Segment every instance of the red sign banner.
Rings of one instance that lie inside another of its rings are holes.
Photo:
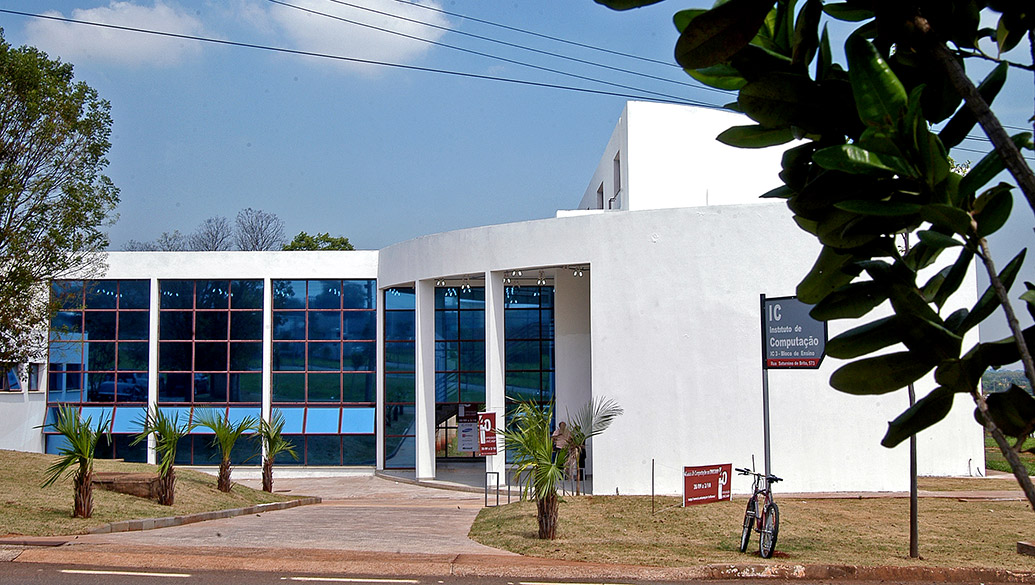
[[[496,412],[478,412],[478,455],[482,456],[497,455],[496,416]]]
[[[684,506],[703,504],[730,500],[731,493],[730,486],[730,481],[732,469],[732,464],[718,464],[714,465],[693,467],[684,467],[683,471],[684,485]]]

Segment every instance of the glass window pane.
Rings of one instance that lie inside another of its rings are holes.
[[[192,375],[188,373],[163,373],[159,375],[159,403],[174,402],[191,402],[191,383]]]
[[[376,374],[370,373],[347,373],[342,375],[342,389],[343,391],[342,402],[375,402],[376,398]]]
[[[385,310],[415,310],[415,288],[390,288],[385,291]]]
[[[399,404],[386,406],[385,411],[385,431],[386,435],[413,435],[415,432],[415,408],[412,404],[408,405],[403,405]]]
[[[437,341],[435,344],[435,367],[436,371],[454,371],[458,370],[459,363],[458,358],[458,342],[451,342]]]
[[[371,340],[375,339],[376,331],[376,311],[344,311],[343,318],[342,338],[346,340]]]
[[[476,341],[472,342],[459,342],[459,369],[465,371],[483,371],[485,368],[485,347],[483,341]]]
[[[63,335],[67,337],[71,334],[81,334],[83,330],[83,322],[82,324],[83,313],[78,311],[60,311],[55,314],[51,321],[51,332]]]
[[[385,367],[386,371],[396,371],[411,372],[415,370],[415,342],[407,342],[397,343],[384,343],[385,361]]]
[[[505,288],[505,305],[507,309],[538,309],[540,305],[539,287],[523,287],[511,286]]]
[[[263,306],[263,280],[230,280],[231,302],[231,308],[236,309],[261,309]]]
[[[224,342],[197,342],[195,345],[195,371],[227,371],[228,367],[228,343]]]
[[[141,423],[146,412],[144,408],[120,407],[115,409],[112,430],[113,433],[138,433],[142,431],[142,427]]]
[[[342,368],[346,371],[375,371],[376,357],[376,342],[346,342],[342,344],[343,346],[343,363]]]
[[[62,435],[46,435],[46,444],[45,453],[53,455],[57,455],[61,453],[63,449],[69,448],[71,444],[69,440]]]
[[[293,445],[294,457],[288,452],[280,452],[274,459],[275,465],[300,465],[304,464],[305,458],[305,437],[300,434],[295,435],[285,435],[284,438]],[[301,419],[299,419],[299,430],[301,428]],[[296,432],[300,433],[300,430]]]
[[[116,313],[113,311],[87,311],[85,314],[85,333],[88,340],[116,340]]]
[[[245,418],[250,417],[256,421],[260,420],[261,414],[261,408],[252,408],[232,407],[228,409],[227,419],[229,423],[235,426],[242,422]]]
[[[227,309],[229,305],[229,281],[223,280],[198,280],[196,288],[196,309]]]
[[[305,460],[305,464],[309,466],[318,466],[323,465],[336,466],[341,465],[341,437],[336,435],[330,436],[306,436]]]
[[[224,312],[199,311],[195,313],[195,339],[202,340],[224,340],[228,339],[228,314]]]
[[[52,298],[58,303],[60,307],[67,309],[81,309],[84,303],[83,294],[83,282],[78,280],[56,280],[52,282],[51,292]]]
[[[543,370],[550,370],[554,369],[553,361],[554,359],[554,341],[551,339],[544,339],[541,343],[540,349],[541,349],[541,366]]]
[[[311,407],[307,409],[306,425],[305,430],[306,434],[321,434],[338,433],[340,408],[315,408]]]
[[[460,401],[471,403],[485,403],[485,374],[481,372],[476,373],[460,373]]]
[[[334,371],[341,371],[341,343],[325,343],[311,342],[307,344],[309,353],[308,358],[308,370]]]
[[[118,315],[118,338],[124,340],[147,340],[149,336],[149,313],[141,311],[120,311]]]
[[[305,309],[306,281],[302,280],[295,281],[283,280],[273,280],[273,305],[274,309]]]
[[[192,370],[192,344],[188,342],[159,342],[159,370],[164,371],[188,371]]]
[[[114,402],[115,398],[115,376],[111,373],[88,373],[84,375],[84,380],[86,393],[83,399],[84,402]]]
[[[485,338],[485,317],[484,311],[460,311],[459,335],[459,339],[468,340],[480,340]]]
[[[436,301],[435,306],[436,310],[443,309],[454,309],[458,307],[458,301],[457,297],[458,291],[458,287],[440,287],[435,289],[435,295]]]
[[[261,464],[261,443],[253,439],[251,434],[247,434],[236,441],[231,451],[231,461],[233,465],[254,465]]]
[[[385,467],[391,469],[411,469],[415,467],[415,437],[385,437]]]
[[[113,342],[90,342],[85,345],[84,351],[87,358],[87,369],[91,371],[115,371],[116,344]]]
[[[446,373],[441,372],[436,374],[435,378],[436,382],[435,394],[437,403],[454,403],[459,401],[459,379],[458,374],[454,372]]]
[[[460,309],[484,310],[484,287],[471,287],[467,290],[460,290],[458,296]]]
[[[305,343],[273,343],[273,371],[292,371],[305,369]]]
[[[410,311],[385,312],[385,340],[415,340],[415,320],[414,313]]]
[[[415,400],[415,375],[411,373],[390,373],[385,375],[385,398],[386,402],[402,402],[413,403]]]
[[[375,408],[369,407],[342,408],[341,431],[342,434],[365,434],[374,433],[375,413]]]
[[[343,465],[374,465],[376,456],[376,437],[373,435],[356,435],[350,436],[342,437],[343,451]]]
[[[532,400],[538,401],[540,397],[540,372],[508,372],[506,375],[506,396],[507,400],[517,403]]]
[[[301,311],[294,312],[280,311],[273,312],[273,339],[278,340],[304,340],[306,331],[306,313]]]
[[[116,400],[120,402],[146,402],[148,395],[148,375],[145,373],[120,373],[116,375],[117,388],[116,386]]]
[[[435,338],[438,340],[453,340],[458,339],[459,334],[458,311],[452,310],[435,311]]]
[[[507,370],[537,370],[541,369],[541,363],[539,347],[539,341],[517,340],[507,340],[505,346],[505,361]]]
[[[114,446],[114,457],[129,462],[137,462],[142,463],[146,462],[147,456],[147,442],[143,441],[134,445],[132,444],[136,437],[135,430],[133,434],[118,434],[112,435]]]
[[[148,342],[118,342],[118,370],[123,371],[146,371],[148,368]]]
[[[540,287],[540,306],[543,308],[554,308],[554,288],[549,286]]]
[[[84,406],[80,412],[80,419],[85,422],[92,428],[96,429],[98,424],[104,423],[101,430],[109,431],[112,419],[113,407],[92,407]]]
[[[261,371],[262,367],[262,342],[230,342],[230,370],[237,371]]]
[[[376,309],[376,280],[345,280],[343,283],[343,308],[348,309]]]
[[[164,340],[193,340],[193,317],[194,313],[190,311],[161,311],[159,321],[159,339]]]
[[[272,377],[272,400],[275,402],[304,402],[305,398],[305,374],[291,374],[275,373]]]
[[[284,426],[282,430],[282,434],[298,434],[302,433],[304,417],[304,408],[278,408],[273,411],[279,411],[283,416],[284,422]]]
[[[313,402],[339,402],[341,399],[341,386],[340,373],[332,374],[308,374],[308,401]]]
[[[119,282],[119,300],[118,304],[120,309],[149,309],[150,287],[150,282],[146,280],[125,280]]]
[[[188,465],[192,464],[192,451],[193,437],[187,436],[180,439],[177,443],[177,448],[175,460],[175,463],[179,465]]]
[[[229,375],[229,396],[228,398],[230,402],[262,402],[262,385],[261,373],[234,373]]]
[[[194,391],[194,402],[227,402],[227,374],[223,373],[193,373]]]
[[[337,311],[310,311],[308,314],[308,338],[312,340],[341,340],[341,312]]]
[[[160,298],[160,309],[188,309],[193,308],[194,288],[194,282],[189,280],[167,280],[159,282]]]
[[[230,334],[231,339],[240,340],[262,340],[262,311],[237,311],[230,314],[230,319],[231,323]]]
[[[538,309],[508,309],[505,312],[505,335],[507,339],[537,339],[540,337],[539,320],[539,313]]]
[[[91,309],[114,309],[117,305],[117,281],[95,281],[88,283],[86,291],[86,308]]]
[[[315,309],[341,309],[341,282],[337,280],[312,280],[308,282],[308,307],[310,310]]]

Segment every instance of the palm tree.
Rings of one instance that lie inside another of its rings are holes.
[[[294,444],[285,438],[282,433],[285,421],[281,410],[273,409],[270,420],[262,420],[259,426],[257,436],[261,441],[265,449],[262,467],[262,489],[267,492],[273,492],[273,465],[275,457],[283,452],[297,460],[298,456],[294,449]]]
[[[602,397],[598,399],[593,399],[582,407],[571,420],[569,427],[568,448],[566,465],[568,476],[575,478],[575,492],[577,496],[581,493],[581,480],[579,473],[581,457],[588,439],[605,431],[617,417],[623,414],[624,410],[617,402],[610,398]]]
[[[55,422],[49,425],[67,441],[59,450],[59,458],[46,471],[46,478],[41,487],[47,487],[53,484],[64,475],[66,477],[74,472],[73,482],[74,496],[73,517],[90,518],[92,514],[92,475],[96,448],[102,434],[110,434],[104,430],[109,424],[108,416],[101,416],[96,427],[91,427],[92,417],[82,420],[76,406],[65,404],[58,408]]]
[[[513,415],[510,428],[503,431],[507,450],[513,453],[513,461],[519,484],[523,482],[523,494],[537,504],[538,539],[555,539],[558,514],[558,496],[557,489],[564,476],[563,463],[567,457],[567,447],[555,450],[551,434],[552,406],[546,408],[532,401],[519,403]]]
[[[180,424],[178,412],[170,417],[160,410],[156,409],[153,414],[149,409],[145,408],[143,419],[138,421],[142,430],[130,444],[135,445],[145,440],[149,435],[154,435],[156,440],[156,451],[160,459],[159,468],[158,503],[170,506],[174,504],[174,494],[175,474],[174,467],[178,442],[192,431],[193,425],[188,422]]]
[[[214,434],[212,444],[220,449],[221,459],[218,470],[217,487],[221,492],[228,492],[232,489],[231,474],[231,452],[238,439],[244,434],[255,431],[258,427],[258,419],[252,416],[246,416],[236,424],[231,424],[224,415],[212,410],[206,410],[200,412],[196,417],[197,424],[211,430]]]

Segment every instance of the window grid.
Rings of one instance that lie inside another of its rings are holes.
[[[392,469],[411,469],[415,467],[415,394],[416,390],[415,347],[415,289],[411,287],[389,288],[384,293],[384,386],[385,390],[384,429],[384,467]]]

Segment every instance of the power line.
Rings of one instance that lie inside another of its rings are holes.
[[[560,59],[562,59],[609,70],[697,89],[703,89],[728,94],[732,93],[726,91],[682,81],[623,68],[532,47],[447,27],[389,12],[351,3],[344,0],[327,0],[336,4],[404,21],[463,36]]]
[[[393,30],[304,7],[288,3],[283,0],[267,0],[268,2],[312,14],[329,18],[350,24],[421,42],[503,62],[526,67],[542,71],[618,88],[633,91],[637,91],[671,100],[681,100],[681,97],[591,77],[538,65],[453,45]]]
[[[716,105],[685,98],[659,99],[642,95],[571,86],[466,72],[336,55],[251,43],[146,29],[135,27],[79,20],[58,16],[30,13],[0,8],[0,13],[97,27],[222,45],[261,50],[301,56],[314,57],[346,62],[441,74],[459,77],[501,82],[521,85],[640,100],[646,100],[685,105],[694,105],[714,109],[722,109]]]
[[[422,9],[495,27],[557,42],[614,55],[681,69],[678,64],[622,52],[552,36],[512,26],[448,11],[432,6],[406,0],[393,0],[399,3]]]

